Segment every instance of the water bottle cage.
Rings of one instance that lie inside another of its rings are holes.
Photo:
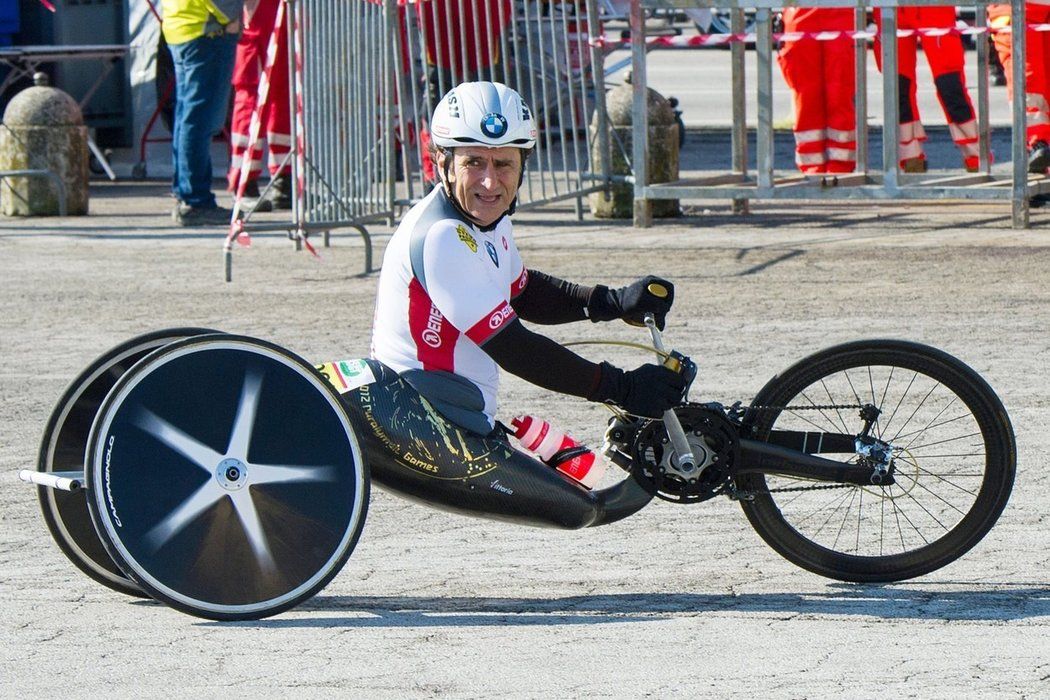
[[[556,467],[591,451],[586,445],[577,445],[575,446],[566,448],[559,451],[552,455],[550,459],[545,461],[550,467]]]

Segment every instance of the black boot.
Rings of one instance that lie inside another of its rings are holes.
[[[1035,141],[1029,149],[1028,168],[1029,173],[1045,175],[1050,165],[1050,146],[1044,141]]]
[[[272,203],[274,209],[283,210],[288,210],[292,209],[292,182],[290,174],[282,174],[273,177],[266,199]]]

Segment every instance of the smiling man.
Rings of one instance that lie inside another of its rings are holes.
[[[377,297],[372,340],[372,357],[394,370],[453,424],[484,436],[494,431],[500,367],[541,387],[595,401],[614,403],[637,415],[657,417],[680,400],[684,385],[682,376],[654,363],[626,372],[607,363],[594,364],[546,337],[528,330],[522,323],[557,324],[587,319],[595,322],[621,319],[639,322],[646,313],[654,313],[661,328],[673,301],[673,284],[651,275],[620,289],[580,286],[524,266],[515,244],[510,218],[537,133],[529,108],[515,90],[496,82],[461,83],[442,98],[431,121],[433,156],[440,173],[440,185],[408,212],[386,248]],[[649,290],[655,282],[668,292],[660,297]]]

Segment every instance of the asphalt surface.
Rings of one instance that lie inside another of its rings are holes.
[[[912,581],[883,585],[844,584],[809,574],[779,557],[754,534],[735,503],[722,499],[688,507],[656,502],[620,524],[578,532],[539,530],[445,514],[375,490],[364,535],[344,571],[314,599],[272,620],[216,624],[110,591],[81,574],[50,541],[32,489],[16,480],[17,470],[34,466],[44,423],[67,383],[100,353],[130,337],[166,326],[207,326],[269,339],[317,362],[366,355],[377,275],[362,275],[362,246],[356,234],[337,234],[318,260],[296,251],[281,234],[256,234],[252,248],[235,252],[233,283],[222,280],[221,231],[172,229],[163,184],[93,184],[90,217],[0,221],[0,647],[0,697],[659,697],[1040,698],[1050,689],[1050,557],[1047,546],[1050,450],[1042,438],[1050,419],[1046,357],[1050,357],[1049,218],[1037,210],[1029,231],[1013,231],[1005,206],[755,204],[749,217],[734,216],[719,202],[691,205],[686,216],[639,232],[623,222],[576,221],[570,206],[520,213],[516,236],[528,265],[584,283],[622,284],[643,273],[663,274],[678,285],[666,341],[696,359],[701,371],[693,396],[746,401],[779,369],[829,344],[864,337],[901,337],[939,346],[973,366],[998,391],[1014,423],[1019,467],[1013,495],[998,524],[974,550],[949,567]],[[595,444],[606,421],[602,409],[507,378],[500,414],[537,413]],[[644,340],[644,334],[623,325],[576,324],[543,330],[556,339]],[[644,359],[627,351],[587,353],[629,366]],[[391,229],[372,227],[379,254]]]

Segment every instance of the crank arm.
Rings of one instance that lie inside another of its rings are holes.
[[[680,421],[672,409],[664,412],[663,419],[664,424],[674,450],[678,457],[678,468],[684,474],[690,475],[698,466]],[[646,314],[644,320],[645,324],[650,331],[654,347],[661,352],[665,352],[660,332],[656,325],[655,320],[652,314]]]
[[[824,482],[850,484],[865,486],[877,485],[884,486],[894,483],[893,474],[889,473],[880,477],[871,467],[849,464],[820,457],[764,442],[744,438],[740,440],[741,453],[740,466],[733,471],[737,474],[762,473],[804,478]]]

